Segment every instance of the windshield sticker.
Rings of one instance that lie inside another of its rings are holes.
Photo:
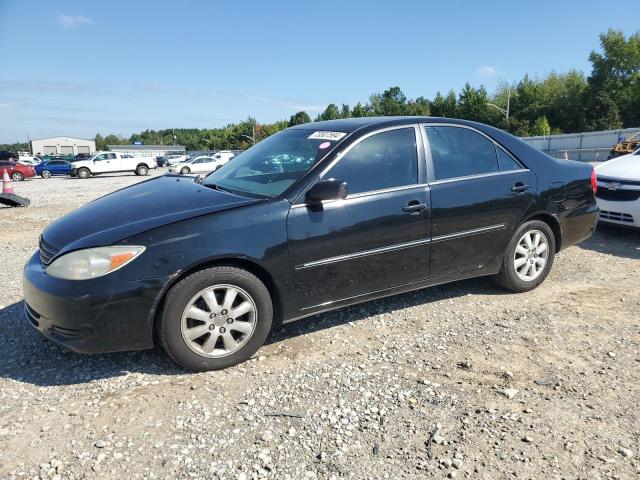
[[[343,138],[347,134],[343,132],[323,131],[316,131],[307,138],[312,139],[321,139],[337,141]]]
[[[317,147],[320,149],[324,149],[328,148],[331,144],[330,142],[324,142]]]

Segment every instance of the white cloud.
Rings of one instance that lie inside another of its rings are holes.
[[[477,69],[476,73],[482,77],[486,78],[490,78],[495,76],[497,72],[495,68],[494,67],[489,65],[485,65]]]
[[[89,25],[94,23],[92,19],[84,16],[77,15],[77,16],[62,14],[58,16],[58,21],[63,28],[73,28],[84,25]]]

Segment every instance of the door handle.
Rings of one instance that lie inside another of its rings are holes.
[[[511,191],[515,193],[520,193],[524,192],[530,188],[530,185],[525,185],[519,182],[518,181],[511,189]]]
[[[428,208],[428,204],[426,203],[419,203],[416,201],[412,201],[406,206],[402,208],[403,212],[406,212],[412,214],[417,214],[424,210]]]

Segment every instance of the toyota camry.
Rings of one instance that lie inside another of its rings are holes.
[[[152,348],[157,341],[176,362],[191,370],[221,369],[248,359],[260,348],[273,326],[360,302],[466,278],[489,276],[508,291],[525,292],[539,286],[547,276],[558,252],[591,236],[597,222],[596,177],[590,164],[554,159],[496,128],[468,121],[420,117],[387,117],[347,119],[298,125],[268,137],[203,179],[168,173],[99,198],[49,225],[41,235],[39,249],[24,267],[25,314],[29,322],[46,337],[78,352],[93,353]]]

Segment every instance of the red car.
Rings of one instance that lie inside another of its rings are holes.
[[[33,167],[15,162],[2,160],[4,161],[0,161],[0,175],[3,175],[3,170],[6,170],[10,177],[15,181],[21,181],[26,178],[33,177],[36,175],[35,169]]]

